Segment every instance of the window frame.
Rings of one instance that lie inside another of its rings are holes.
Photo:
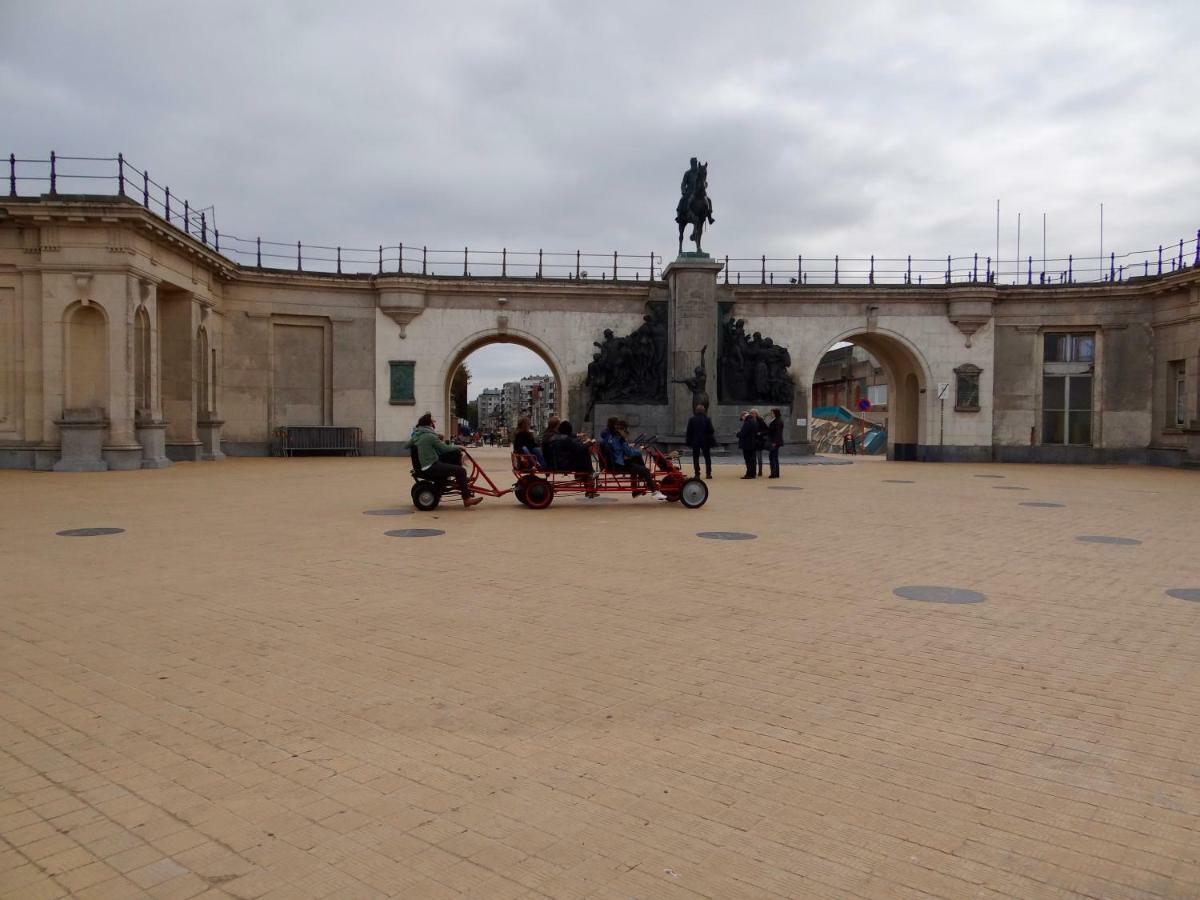
[[[389,360],[389,405],[415,405],[415,372],[416,360]],[[396,398],[396,372],[403,367],[407,367],[410,374],[410,397]]]
[[[981,408],[981,376],[983,369],[971,363],[967,363],[953,369],[955,376],[955,402],[954,411],[959,412],[979,412]],[[962,387],[964,380],[969,382],[973,381],[975,402],[972,404],[964,402]]]

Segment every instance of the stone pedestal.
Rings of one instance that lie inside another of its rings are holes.
[[[83,472],[106,471],[109,467],[103,455],[103,444],[110,423],[101,409],[76,409],[64,411],[63,418],[55,421],[61,436],[61,449],[59,461],[53,465],[53,470],[60,472]]]
[[[664,273],[669,286],[668,375],[669,420],[672,438],[682,439],[688,420],[693,413],[693,396],[690,388],[675,381],[693,377],[695,368],[700,365],[701,349],[708,347],[705,354],[706,382],[705,390],[710,400],[710,413],[716,397],[718,315],[717,304],[717,276],[724,265],[705,254],[685,253],[668,265]]]
[[[220,433],[223,420],[209,418],[197,422],[197,429],[200,445],[200,459],[208,461],[223,460],[225,456],[220,447]]]
[[[103,456],[109,470],[120,471],[131,471],[140,469],[142,465],[143,449],[140,444],[126,444],[124,445],[106,445],[103,449]]]
[[[142,450],[140,464],[141,468],[152,469],[163,468],[172,464],[166,453],[165,431],[167,423],[163,421],[145,420],[137,420],[136,425],[136,435]]]

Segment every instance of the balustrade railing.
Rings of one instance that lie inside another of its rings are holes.
[[[73,195],[63,188],[80,188],[79,195],[94,196],[97,183],[116,188],[98,195],[125,197],[228,259],[243,266],[275,270],[364,275],[402,274],[441,277],[534,278],[603,281],[641,281],[661,278],[666,259],[653,251],[641,254],[616,252],[484,250],[434,248],[400,241],[369,248],[245,238],[217,229],[214,206],[197,207],[118,154],[114,157],[61,156],[53,152],[45,159],[9,157],[9,197],[21,197],[34,193],[52,197]],[[1163,276],[1200,266],[1200,229],[1195,236],[1151,249],[1098,257],[1076,256],[993,260],[990,256],[898,257],[723,257],[722,281],[731,285],[803,286],[810,285],[936,285],[972,283],[1055,286],[1122,282]]]

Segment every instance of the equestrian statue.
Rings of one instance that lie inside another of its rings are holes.
[[[697,254],[702,255],[701,240],[705,223],[716,224],[712,214],[712,204],[707,192],[707,162],[700,164],[694,156],[690,161],[690,167],[684,174],[681,184],[681,197],[677,206],[676,222],[679,228],[679,254],[682,255],[682,246],[684,230],[689,223],[694,227],[689,239],[695,242]]]

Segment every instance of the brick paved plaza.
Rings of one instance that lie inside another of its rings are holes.
[[[736,466],[719,466],[708,505],[696,512],[646,499],[596,503],[570,497],[534,512],[505,497],[467,511],[452,503],[431,514],[371,516],[365,510],[411,507],[405,460],[247,459],[138,472],[67,475],[0,472],[0,897],[244,897],[566,898],[803,897],[1198,897],[1200,889],[1200,605],[1164,591],[1200,587],[1200,474],[1162,469],[902,464],[867,460],[840,466],[786,466],[782,481],[740,482]],[[915,584],[979,591],[982,603],[913,602],[892,592]],[[97,526],[125,529],[110,536],[57,537],[57,531]],[[444,529],[438,538],[395,538],[384,531],[416,527]],[[755,541],[703,540],[699,531],[753,532]],[[1141,544],[1081,543],[1083,535],[1132,538]],[[504,473],[503,455],[483,452],[493,471]]]

